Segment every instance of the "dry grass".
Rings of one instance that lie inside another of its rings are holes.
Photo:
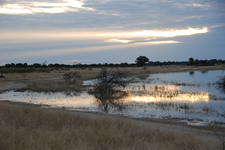
[[[98,75],[102,68],[95,68],[91,69],[75,69],[65,70],[61,69],[52,71],[50,73],[42,72],[22,73],[5,73],[6,78],[4,78],[0,79],[2,81],[14,81],[33,80],[37,80],[56,79],[62,79],[64,73],[73,72],[75,71],[80,73],[81,75],[81,79],[84,80],[93,79]],[[221,65],[211,66],[202,66],[198,67],[194,66],[184,66],[170,65],[172,66],[167,66],[163,67],[159,66],[145,67],[123,67],[113,68],[107,67],[108,71],[114,70],[125,71],[129,72],[132,74],[139,75],[146,74],[159,73],[174,72],[191,71],[195,70],[196,71],[218,70],[225,70],[225,66]]]
[[[16,105],[12,105],[0,103],[0,148],[9,150],[14,149],[21,149],[25,150],[36,149],[83,149],[81,150],[90,149],[98,149],[102,150],[115,149],[128,150],[136,149],[141,150],[150,149],[171,150],[190,149],[194,150],[205,149],[209,149],[205,146],[208,145],[187,132],[181,132],[183,133],[162,130],[143,124],[138,124],[134,120],[124,119],[119,119],[115,117],[97,116],[90,116],[72,112],[67,112],[59,110],[54,110],[28,107]]]
[[[55,80],[57,81],[46,81],[34,82],[29,84],[25,87],[17,90],[18,91],[25,91],[27,90],[37,92],[70,92],[68,91],[81,92],[83,90],[84,90],[81,85],[82,84],[69,85],[64,82],[65,81],[61,81]]]

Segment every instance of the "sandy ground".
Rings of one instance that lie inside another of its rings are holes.
[[[209,145],[209,147],[218,147],[218,149],[221,149],[222,145],[218,138],[213,131],[213,130],[208,127],[199,127],[189,126],[176,122],[172,122],[168,120],[140,119],[132,119],[134,118],[123,117],[124,119],[128,119],[137,123],[137,122],[141,124],[162,130],[171,131],[182,132],[187,131],[185,132],[193,133],[195,136],[205,140]],[[65,72],[60,71],[55,73],[55,71],[50,73],[31,73],[15,74],[17,73],[11,74],[4,74],[7,78],[0,78],[0,92],[3,91],[17,89],[25,87],[28,84],[33,82],[42,81],[58,80],[62,80],[62,76]],[[140,74],[167,73],[165,72],[186,72],[197,71],[220,70],[225,70],[225,65],[219,65],[215,66],[198,67],[188,66],[178,66],[156,67],[149,67],[145,68],[141,67],[129,68],[118,68],[121,70],[137,72]],[[79,70],[83,76],[83,80],[92,79],[99,73],[100,69],[95,68],[92,70]],[[76,113],[90,117],[100,117],[105,116],[117,118],[122,116],[116,116],[107,114],[80,112],[75,112],[71,111],[71,113]],[[33,105],[22,103],[16,103],[5,101],[5,103],[34,106],[36,107],[40,107],[42,106]],[[225,128],[220,127],[218,132],[225,135]]]

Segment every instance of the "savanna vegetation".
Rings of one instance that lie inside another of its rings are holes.
[[[28,64],[26,63],[17,63],[5,64],[4,66],[0,66],[0,73],[21,73],[40,72],[44,72],[49,73],[55,70],[68,70],[76,68],[77,69],[90,69],[102,67],[110,67],[114,68],[127,67],[139,67],[144,66],[149,67],[177,65],[188,66],[188,65],[197,66],[213,66],[219,64],[225,64],[225,60],[219,59],[218,61],[217,59],[205,60],[194,59],[193,57],[190,57],[188,61],[166,61],[162,62],[158,61],[150,61],[148,60],[150,59],[145,56],[140,56],[134,61],[137,63],[133,63],[129,64],[125,62],[125,63],[116,64],[110,63],[89,64],[76,64],[72,65],[60,64],[57,63],[53,64],[47,64],[47,62],[41,63]]]
[[[63,110],[36,108],[25,106],[10,104],[6,104],[0,101],[0,149],[83,149],[171,149],[220,149],[221,145],[214,133],[210,130],[204,131],[208,134],[203,133],[199,129],[195,134],[189,131],[196,131],[189,128],[183,130],[182,126],[178,131],[177,125],[171,128],[166,125],[161,128],[159,123],[153,124],[149,122],[113,116],[74,112],[68,112]],[[94,79],[98,78],[89,93],[95,95],[97,105],[107,112],[107,107],[112,107],[123,108],[122,100],[127,94],[119,89],[127,86],[132,81],[123,78],[126,77],[136,77],[142,80],[146,78],[152,73],[176,72],[185,71],[193,72],[193,67],[197,70],[201,71],[225,69],[225,60],[195,60],[192,57],[189,61],[179,62],[152,62],[142,56],[137,58],[136,64],[129,64],[125,63],[117,64],[78,64],[74,65],[38,63],[29,65],[25,63],[10,64],[0,67],[0,90],[10,90],[14,89],[23,91],[28,90],[40,92],[63,92],[68,95],[76,94],[87,88],[86,86],[81,84],[84,80]],[[223,86],[223,82],[218,82],[218,86]],[[204,135],[211,135],[207,136],[199,135],[199,132]],[[142,57],[143,61],[137,59]],[[220,81],[225,80],[221,77]],[[17,85],[25,85],[23,86],[15,86]]]
[[[169,125],[161,128],[159,124],[153,124],[146,122],[137,121],[125,118],[114,117],[80,113],[76,112],[69,112],[61,110],[36,108],[25,106],[7,104],[0,102],[0,145],[1,149],[9,149],[7,150],[20,149],[26,150],[35,149],[83,149],[81,150],[92,149],[106,150],[113,149],[119,149],[123,150],[127,149],[131,150],[133,149],[144,150],[148,149],[173,150],[188,149],[192,150],[217,149],[222,148],[212,135],[208,138],[199,139],[198,133],[191,133],[188,128],[180,127],[173,128]]]

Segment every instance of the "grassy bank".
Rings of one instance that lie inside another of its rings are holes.
[[[168,150],[193,149],[191,150],[208,149],[207,144],[190,133],[186,132],[180,132],[163,130],[143,124],[139,124],[133,120],[125,119],[119,119],[118,117],[96,116],[80,115],[82,114],[71,112],[67,112],[60,110],[45,109],[39,108],[34,108],[26,106],[14,105],[0,103],[0,145],[1,149],[21,149],[25,150],[36,149],[96,149],[138,149],[138,150],[145,149],[164,149]]]
[[[77,93],[81,92],[86,89],[83,87],[82,87],[81,83],[79,84],[73,85],[69,85],[64,82],[66,81],[62,81],[56,80],[57,81],[52,80],[54,81],[44,81],[34,82],[29,84],[25,87],[17,90],[18,91],[27,91],[27,90],[35,92],[69,92],[69,91]]]
[[[62,77],[64,73],[73,72],[75,71],[80,73],[81,74],[81,78],[82,80],[86,80],[96,78],[96,75],[98,75],[102,68],[100,66],[99,68],[95,68],[89,69],[85,68],[81,69],[77,68],[71,68],[66,70],[62,68],[57,70],[51,70],[47,72],[42,72],[38,71],[34,72],[25,72],[21,73],[17,72],[10,72],[4,73],[4,74],[6,78],[2,78],[1,81],[12,81],[31,80],[35,80],[56,79],[62,79]],[[182,66],[172,65],[170,66],[155,66],[149,67],[151,66],[145,67],[117,67],[119,68],[113,67],[107,67],[108,71],[115,70],[126,71],[130,73],[132,75],[142,76],[144,74],[165,73],[174,72],[189,72],[198,71],[219,70],[225,70],[225,65],[205,66]],[[9,68],[4,68],[7,69]]]

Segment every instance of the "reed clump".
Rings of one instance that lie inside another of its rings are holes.
[[[181,133],[157,129],[145,124],[138,124],[133,120],[125,119],[120,119],[117,117],[111,117],[71,112],[66,112],[61,110],[36,108],[25,106],[15,105],[0,103],[0,145],[1,149],[21,149],[25,150],[36,149],[80,149],[84,150],[89,149],[97,149],[101,150],[116,149],[122,150],[127,149],[137,149],[141,150],[148,149],[166,149],[168,150],[189,149],[197,150],[202,149],[207,149],[206,144],[189,133],[185,132]]]

